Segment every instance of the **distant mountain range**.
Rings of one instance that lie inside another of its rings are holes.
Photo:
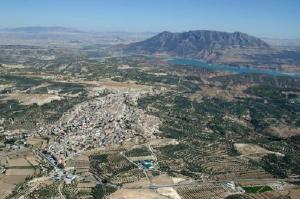
[[[39,26],[31,26],[29,27],[24,27],[10,28],[0,29],[1,32],[13,32],[30,33],[51,33],[55,32],[68,33],[82,33],[84,32],[76,29],[63,27],[57,26],[51,26],[47,27]]]
[[[208,58],[211,56],[216,56],[216,54],[220,53],[220,50],[233,49],[269,49],[270,47],[267,43],[260,39],[241,32],[237,32],[231,33],[214,31],[200,30],[195,31],[191,31],[180,33],[173,33],[165,31],[153,37],[143,41],[130,44],[125,46],[124,50],[131,53],[150,54],[167,54],[173,56],[177,56],[197,58]]]
[[[149,32],[144,33],[128,32],[104,32],[88,31],[58,26],[32,26],[28,27],[4,28],[0,29],[0,45],[42,45],[50,46],[48,45],[71,47],[98,45],[103,46],[121,44],[126,44],[134,42],[141,41],[156,34]]]
[[[288,39],[276,38],[262,38],[262,40],[263,40],[272,46],[291,47],[300,47],[300,38],[296,39],[298,38],[291,39],[293,38]]]
[[[36,26],[30,27],[21,27],[0,29],[0,45],[18,45],[41,46],[46,46],[76,48],[83,50],[86,55],[94,58],[124,55],[140,54],[151,55],[166,55],[172,57],[176,57],[201,59],[211,63],[218,63],[236,66],[248,66],[262,68],[270,68],[288,71],[300,71],[300,48],[295,40],[287,42],[283,41],[266,39],[262,40],[244,33],[238,32],[229,33],[225,32],[204,30],[190,31],[179,33],[163,32],[158,34],[151,32],[141,33],[119,32],[95,32],[83,31],[76,29],[57,26],[50,27]]]

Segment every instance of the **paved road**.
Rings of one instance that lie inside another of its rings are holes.
[[[152,184],[145,187],[145,188],[154,189],[165,187],[177,187],[182,186],[195,185],[203,183],[225,183],[230,181],[228,180],[220,180],[222,181],[216,180],[212,180],[210,181],[203,182],[201,181],[187,181],[180,183],[176,184],[162,185],[158,185]],[[281,179],[267,178],[265,179],[237,179],[233,181],[236,182],[255,182],[259,184],[260,183],[272,183],[280,181],[281,182],[300,182],[300,179]]]
[[[36,149],[32,149],[32,150],[34,153],[35,154],[39,156],[43,159],[47,161],[45,162],[49,162],[47,163],[55,168],[53,169],[58,169],[57,165],[56,165],[47,158],[46,155],[41,152],[40,151]]]

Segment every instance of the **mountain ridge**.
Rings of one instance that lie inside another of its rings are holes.
[[[267,49],[271,48],[269,44],[260,39],[241,32],[235,32],[231,33],[218,31],[202,30],[195,30],[179,33],[174,33],[166,31],[160,33],[150,38],[143,41],[130,44],[125,46],[124,50],[128,52],[134,53],[149,54],[158,54],[162,53],[171,55],[172,56],[178,56],[198,58],[205,58],[211,56],[216,56],[220,50],[229,49],[251,49],[255,48],[260,49]]]

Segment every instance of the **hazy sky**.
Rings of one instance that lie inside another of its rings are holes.
[[[285,38],[300,38],[300,0],[0,0],[0,27],[37,26],[62,26],[99,31],[128,31],[135,32],[144,31],[157,32],[165,30],[174,31],[181,31],[203,29],[229,31],[240,31],[259,36]]]

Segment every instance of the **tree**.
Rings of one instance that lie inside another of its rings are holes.
[[[65,168],[64,164],[60,163],[57,165],[58,168],[63,169]]]

